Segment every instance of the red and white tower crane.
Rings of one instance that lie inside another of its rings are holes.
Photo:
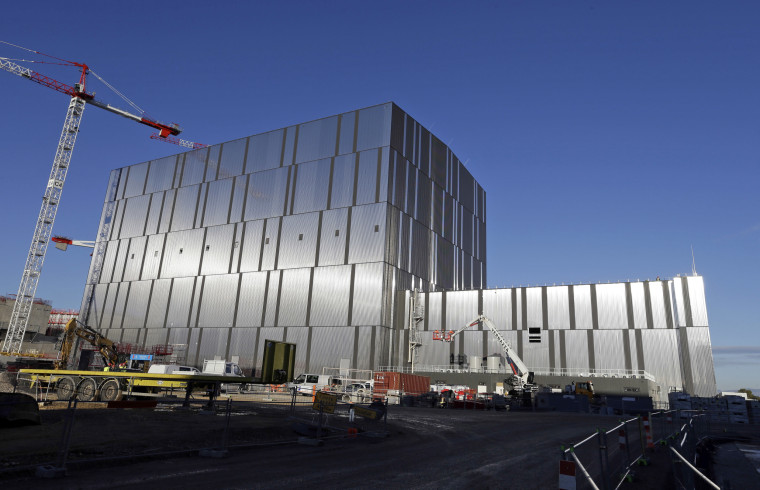
[[[22,277],[9,323],[8,330],[0,351],[7,353],[19,353],[27,326],[48,245],[51,239],[53,226],[83,113],[86,104],[90,104],[156,129],[158,133],[154,138],[167,140],[171,143],[190,148],[198,148],[207,146],[174,138],[182,131],[177,124],[164,124],[143,115],[136,115],[95,99],[94,94],[86,91],[86,76],[91,73],[101,80],[119,95],[121,94],[90,70],[86,64],[61,59],[2,41],[5,44],[56,60],[56,64],[75,67],[81,71],[78,83],[71,86],[20,65],[14,62],[27,60],[16,60],[0,57],[0,68],[11,73],[70,96],[68,109],[42,202]]]

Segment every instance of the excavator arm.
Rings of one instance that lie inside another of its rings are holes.
[[[55,369],[65,369],[76,337],[80,338],[95,346],[108,364],[117,364],[119,360],[117,350],[113,341],[103,336],[90,327],[80,323],[75,319],[71,319],[66,325],[63,336],[60,350],[61,354],[60,358],[55,364]]]

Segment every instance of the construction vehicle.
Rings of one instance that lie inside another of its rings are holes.
[[[186,402],[193,391],[203,390],[210,398],[209,403],[220,393],[223,381],[229,382],[229,374],[182,372],[149,373],[119,367],[119,363],[125,360],[117,350],[114,342],[100,334],[92,328],[80,323],[75,319],[71,319],[67,323],[62,339],[60,357],[54,369],[21,369],[18,373],[18,385],[25,389],[33,391],[41,401],[48,401],[51,394],[55,394],[58,400],[68,400],[74,397],[80,401],[120,401],[124,396],[133,397],[151,397],[162,396],[166,391],[185,390]],[[106,366],[103,371],[71,370],[66,369],[74,341],[78,336],[97,348],[104,359]],[[252,383],[254,379],[241,376],[235,379],[237,383]],[[239,367],[235,364],[230,367],[240,373]]]
[[[511,369],[512,375],[504,381],[513,387],[512,391],[516,393],[533,392],[536,388],[533,382],[534,378],[533,372],[528,371],[528,368],[506,340],[497,329],[491,320],[481,314],[474,320],[456,331],[452,330],[446,331],[435,330],[433,333],[433,340],[451,342],[458,335],[465,330],[476,325],[481,324],[485,325],[492,333],[499,343],[505,354],[507,363]]]
[[[72,348],[77,337],[86,341],[98,349],[99,353],[103,356],[104,362],[106,366],[115,367],[123,360],[119,356],[114,342],[103,336],[93,329],[74,318],[67,322],[61,341],[60,354],[59,358],[55,363],[55,369],[59,370],[67,367]]]

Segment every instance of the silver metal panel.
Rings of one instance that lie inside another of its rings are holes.
[[[357,359],[355,369],[367,370],[376,368],[371,363],[373,349],[377,356],[383,350],[375,350],[372,341],[372,333],[375,327],[357,327],[358,333],[358,341],[356,342],[358,346],[356,355]],[[379,359],[375,361],[375,365],[379,365],[380,363]]]
[[[452,289],[454,286],[454,278],[453,274],[455,249],[452,243],[438,236],[436,246],[437,250],[436,269],[436,283],[440,288],[447,289]]]
[[[262,236],[264,225],[264,220],[250,221],[245,223],[245,229],[243,237],[241,257],[240,260],[240,272],[257,271],[259,266],[262,242]],[[271,247],[271,239],[269,244],[264,247]]]
[[[237,296],[238,282],[239,278],[237,274],[226,274],[222,275],[213,275],[204,277],[203,290],[198,321],[198,326],[204,328],[214,328],[231,327],[234,318],[235,304]]]
[[[146,321],[147,328],[165,328],[166,326],[164,322],[166,315],[170,297],[169,296],[171,285],[171,279],[161,279],[152,281],[153,285]]]
[[[350,153],[354,151],[353,147],[355,127],[356,117],[356,112],[351,112],[349,113],[345,113],[340,116],[341,120],[339,142],[339,148],[338,153],[342,155],[343,154]]]
[[[314,269],[311,301],[310,326],[347,326],[349,298],[351,291],[351,266],[337,266],[333,267],[319,267]]]
[[[264,295],[266,290],[267,272],[243,273],[240,286],[238,305],[238,310],[235,327],[257,327],[261,325],[261,321],[264,303]]]
[[[169,330],[169,338],[168,343],[183,346],[187,350],[190,333],[190,328],[174,328]]]
[[[126,306],[122,328],[144,328],[149,296],[151,289],[152,281],[135,281],[130,283],[128,300]]]
[[[535,328],[543,328],[543,312],[542,291],[542,287],[530,287],[524,289],[526,295],[527,313],[527,325],[521,325],[522,329]],[[518,323],[521,322],[521,316],[518,316]]]
[[[114,272],[112,280],[114,282],[121,282],[123,279],[123,273],[128,249],[129,239],[119,240],[118,250],[114,266]]]
[[[547,287],[548,328],[551,330],[566,330],[570,328],[568,286],[554,286],[552,287]]]
[[[591,302],[591,289],[590,285],[575,285],[573,289],[574,295],[575,320],[576,324],[576,329],[593,329],[593,324]]]
[[[122,329],[121,344],[129,344],[137,346],[143,345],[139,342],[140,333],[142,332],[142,329]]]
[[[166,321],[166,326],[170,328],[181,327],[189,327],[188,321],[189,313],[192,301],[195,281],[194,277],[180,278],[174,279],[172,286],[170,299]]]
[[[293,204],[292,214],[297,214],[315,211],[322,210],[327,208],[327,204],[331,162],[329,158],[317,161],[298,165],[295,194]]]
[[[296,360],[295,364],[297,365],[301,364],[305,366],[305,360],[307,352],[309,329],[304,327],[297,328],[295,327],[286,329],[285,341],[291,343],[296,344]],[[295,376],[304,372],[315,372],[322,373],[321,366],[317,371],[304,369],[298,370],[297,368]]]
[[[288,168],[279,168],[253,174],[249,177],[249,181],[244,218],[247,221],[251,220],[278,216],[283,214],[288,180]]]
[[[446,342],[431,341],[432,333],[426,332],[421,335],[423,335],[423,345],[421,349],[419,349],[417,363],[424,365],[448,365],[450,360],[450,343]],[[408,346],[404,345],[400,345],[400,348],[406,350]]]
[[[635,330],[629,330],[626,332],[624,332],[624,342],[628,342],[630,348],[631,358],[631,369],[635,371],[644,369],[639,365],[638,360],[636,334]]]
[[[302,124],[299,127],[298,145],[296,153],[296,163],[307,162],[335,155],[337,132],[337,127],[338,117],[335,116]]]
[[[213,226],[227,223],[230,210],[230,202],[232,195],[233,179],[226,179],[209,183],[202,226]]]
[[[150,196],[150,201],[147,219],[145,226],[145,235],[151,235],[157,233],[159,225],[163,203],[163,192],[159,192]]]
[[[140,276],[147,237],[142,236],[130,239],[129,242],[128,249],[125,261],[125,267],[123,279],[125,281],[135,281],[140,279]]]
[[[382,302],[377,300],[383,297],[383,263],[370,263],[368,264],[357,264],[355,267],[355,274],[353,296],[352,325],[378,325],[381,321],[381,316]]]
[[[232,204],[231,202],[229,222],[231,223],[243,221],[243,205],[245,198],[248,175],[234,177]]]
[[[469,361],[469,356],[474,356],[478,358],[483,358],[487,346],[483,346],[483,331],[469,330],[463,332],[456,338],[457,344],[455,347],[455,352],[459,352],[459,344],[463,344],[462,351]]]
[[[541,343],[528,343],[527,335],[523,335],[523,343],[524,341],[522,358],[529,369],[546,368],[550,366],[549,355],[549,342],[545,335]]]
[[[356,195],[356,205],[372,203],[376,202],[376,198],[378,165],[378,154],[379,148],[359,153],[359,160],[357,184]]]
[[[446,321],[445,330],[457,330],[462,327],[471,322],[479,315],[478,308],[478,291],[450,291],[446,293]],[[475,329],[480,329],[478,326],[470,328]]]
[[[247,158],[246,162],[245,173],[249,173],[272,169],[279,167],[281,162],[282,144],[284,133],[284,129],[278,130],[256,135],[250,137]]]
[[[284,166],[287,166],[293,164],[295,149],[295,144],[298,127],[296,126],[292,126],[285,129],[285,143],[283,151],[282,161]]]
[[[650,329],[641,331],[645,366],[644,369],[655,376],[657,383],[665,389],[676,388],[682,388],[683,384],[680,367],[679,356],[674,354],[678,352],[678,342],[676,336],[677,330],[673,329],[666,330],[662,329],[655,330]]]
[[[242,174],[245,157],[248,138],[242,138],[237,140],[226,142],[222,145],[220,166],[218,176],[219,179],[225,179]]]
[[[121,238],[128,238],[138,236],[143,234],[145,227],[150,199],[150,195],[143,195],[126,199],[125,203],[123,219],[119,236]]]
[[[599,284],[596,286],[598,321],[599,329],[614,329],[627,328],[627,313],[625,283],[616,283],[614,284]]]
[[[674,324],[679,327],[683,327],[687,326],[686,312],[685,310],[684,293],[680,279],[678,278],[668,282],[671,299],[671,303],[673,304],[673,315],[675,320]]]
[[[282,284],[280,294],[280,300],[278,320],[278,326],[305,326],[309,296],[309,287],[311,270],[310,268],[284,270],[282,273]]]
[[[230,334],[229,357],[237,356],[239,360],[238,364],[246,375],[252,370],[260,368],[260,362],[255,364],[254,359],[256,344],[256,336],[258,329],[252,328],[234,328]],[[257,371],[256,375],[260,376],[262,374]]]
[[[230,272],[233,273],[239,272],[240,259],[242,248],[244,227],[242,223],[239,223],[234,226],[235,231],[234,233],[232,246],[231,257]]]
[[[160,277],[165,278],[197,275],[203,248],[204,229],[193,229],[189,230],[181,231],[166,234],[164,253]]]
[[[148,173],[145,190],[146,194],[167,190],[172,187],[177,159],[177,155],[173,155],[150,162],[150,167]]]
[[[221,145],[214,145],[208,148],[209,153],[206,165],[206,170],[204,180],[204,182],[212,181],[217,179],[217,175],[219,168],[219,161]]]
[[[152,235],[148,237],[144,258],[142,272],[140,278],[144,280],[149,279],[154,279],[158,278],[159,268],[161,260],[165,237],[164,233],[159,235]]]
[[[280,222],[281,218],[274,218],[266,220],[265,226],[263,231],[264,235],[261,270],[271,270],[275,268],[275,261],[277,256]]]
[[[646,305],[644,287],[644,283],[640,282],[633,283],[630,283],[632,307],[633,311],[634,328],[639,329],[647,328],[646,311]]]
[[[354,263],[380,261],[384,259],[386,214],[387,204],[381,203],[372,205],[353,207],[351,221],[351,231],[348,263]]]
[[[443,330],[442,321],[442,301],[443,293],[437,292],[431,292],[420,296],[420,301],[424,301],[425,297],[427,297],[428,303],[424,313],[427,323],[426,331]]]
[[[183,187],[198,184],[203,182],[206,168],[206,161],[208,157],[209,150],[207,147],[189,152],[184,154],[184,164],[180,186]]]
[[[411,260],[408,271],[418,277],[429,278],[430,246],[430,230],[417,221],[411,221],[412,243],[410,248],[411,252]]]
[[[403,270],[408,271],[410,267],[410,251],[411,231],[410,231],[412,220],[409,216],[400,211],[398,211],[399,220],[397,236],[398,236],[398,245],[397,249],[398,261],[398,267]],[[396,209],[392,209],[392,213],[396,213]]]
[[[468,254],[461,252],[462,260],[462,289],[472,289],[472,257]]]
[[[419,172],[410,162],[407,167],[407,171],[406,175],[407,179],[406,190],[406,198],[404,204],[403,211],[407,214],[413,217],[415,216],[416,207],[417,181],[417,176]]]
[[[200,341],[201,329],[194,328],[190,330],[190,334],[188,343],[187,360],[188,365],[202,365],[203,357],[199,358],[198,353],[197,355]]]
[[[594,340],[594,349],[595,369],[626,369],[623,342],[623,336],[628,330],[598,330],[593,332]]]
[[[200,347],[197,362],[199,366],[203,366],[203,361],[216,359],[217,355],[220,359],[225,359],[227,345],[229,334],[229,329],[205,328],[202,331]]]
[[[462,233],[460,246],[467,254],[472,255],[474,248],[474,215],[466,209],[463,209]]]
[[[652,311],[653,325],[654,328],[667,328],[667,318],[664,301],[662,283],[658,281],[656,282],[648,282],[649,287]]]
[[[128,297],[129,283],[120,283],[120,286],[116,295],[113,312],[112,326],[116,328],[122,328],[122,324],[123,320],[126,303]]]
[[[360,151],[373,148],[390,145],[391,104],[385,104],[369,108],[358,111],[358,128],[356,138],[356,151]]]
[[[692,317],[692,324],[696,327],[708,326],[708,320],[705,297],[704,284],[703,278],[698,276],[696,277],[692,276],[687,278]],[[709,343],[709,335],[708,337],[708,345]]]
[[[411,165],[399,154],[393,151],[392,153],[394,160],[392,167],[393,174],[392,181],[393,185],[390,191],[391,195],[391,201],[394,206],[403,211],[405,206],[406,194],[406,177],[407,167]]]
[[[101,330],[108,327],[102,323],[103,313],[108,285],[98,284],[94,286],[93,298],[90,307],[90,313],[88,321],[89,325],[98,330]]]
[[[129,173],[125,189],[124,198],[128,198],[144,194],[143,193],[149,164],[149,162],[138,164],[129,167]]]
[[[200,186],[196,186],[184,187],[177,190],[176,201],[174,208],[170,231],[184,230],[193,228],[195,219],[196,211],[199,195]]]
[[[107,242],[99,283],[107,283],[112,282],[113,271],[117,254],[119,242],[118,240],[115,240]]]
[[[499,330],[513,330],[512,319],[511,289],[487,289],[483,291],[483,315],[489,318]]]
[[[176,189],[171,189],[173,190],[166,191],[165,195],[163,199],[163,206],[161,214],[161,217],[158,229],[158,233],[164,233],[169,232],[172,215],[173,213],[174,201],[176,197]]]
[[[318,264],[321,266],[343,264],[345,259],[345,250],[347,227],[347,222],[348,210],[345,208],[325,211],[322,213],[322,226],[319,250],[319,255]]]
[[[692,395],[707,397],[714,396],[717,390],[709,329],[706,325],[705,327],[692,327],[687,329],[687,337],[689,353],[689,358],[691,362],[691,377],[693,381],[693,388]],[[692,291],[692,285],[690,281],[689,286],[690,297],[693,298]],[[688,279],[699,279],[701,283],[701,278],[690,278]]]
[[[445,196],[443,189],[434,184],[431,184],[430,198],[430,205],[431,221],[430,225],[432,230],[438,235],[442,235],[443,233],[444,206]]]
[[[279,293],[280,276],[282,272],[278,271],[271,271],[268,276],[266,304],[266,308],[264,322],[264,326],[270,327],[271,326],[276,326],[277,300]]]
[[[317,237],[319,225],[319,213],[303,214],[283,217],[279,243],[279,254],[277,264],[277,269],[284,269],[304,267],[311,267],[315,266]]]
[[[390,201],[389,191],[390,179],[389,172],[390,148],[386,146],[381,148],[380,177],[378,194],[379,198],[379,201]]]
[[[307,367],[310,372],[317,372],[321,373],[323,367],[338,367],[339,359],[344,358],[353,359],[354,331],[356,329],[348,327],[319,327],[321,328],[311,328],[312,340],[309,364]]]
[[[104,328],[118,327],[113,322],[113,312],[120,283],[112,283],[106,286],[108,287],[104,300],[101,304],[101,323]]]
[[[201,275],[220,274],[224,274],[229,271],[235,225],[230,224],[207,228],[205,242],[202,253],[202,262]]]
[[[565,340],[566,365],[559,367],[570,369],[589,369],[588,342],[588,333],[584,330],[569,330],[564,332]]]
[[[335,157],[333,166],[332,187],[330,201],[330,208],[349,207],[353,201],[354,177],[356,162],[356,154],[352,154],[354,153]]]

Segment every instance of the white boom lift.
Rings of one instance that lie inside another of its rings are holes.
[[[505,353],[506,360],[512,371],[512,376],[507,380],[513,387],[517,391],[530,391],[534,388],[533,381],[533,373],[529,371],[526,365],[518,355],[511,347],[510,343],[505,339],[497,329],[491,320],[485,316],[481,315],[474,320],[468,323],[458,330],[441,331],[437,330],[433,332],[433,340],[451,342],[458,335],[465,330],[476,325],[481,324],[485,325],[491,332],[497,340]]]

